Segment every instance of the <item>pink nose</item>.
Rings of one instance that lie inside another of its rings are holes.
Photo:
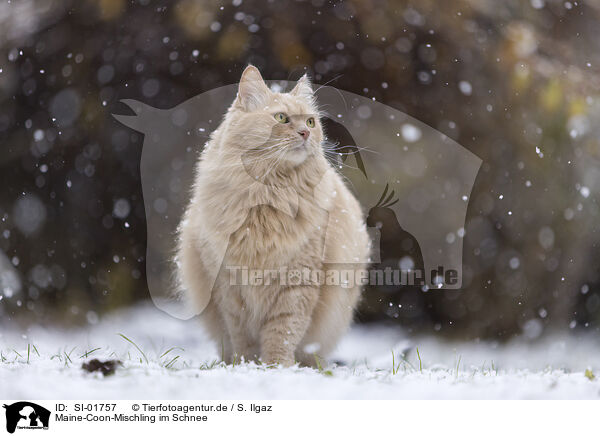
[[[299,131],[298,130],[298,134],[305,140],[309,138],[310,132],[308,130],[304,129]]]

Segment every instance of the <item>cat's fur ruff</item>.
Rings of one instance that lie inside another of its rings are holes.
[[[343,287],[324,284],[283,285],[279,283],[255,286],[230,284],[230,271],[223,269],[217,254],[227,247],[223,264],[264,270],[285,267],[289,270],[305,268],[324,271],[340,268],[364,271],[369,255],[369,240],[360,206],[339,175],[328,162],[320,145],[324,138],[311,85],[305,75],[290,93],[277,93],[269,90],[256,67],[248,66],[242,75],[237,96],[220,125],[213,133],[198,162],[192,198],[181,224],[178,252],[178,275],[181,288],[196,307],[227,362],[242,358],[290,366],[296,361],[315,366],[315,355],[324,356],[330,352],[350,324],[360,295],[360,286]],[[282,112],[289,117],[289,123],[280,123],[273,116]],[[210,271],[221,271],[213,286]],[[308,138],[304,143],[299,131],[309,130]],[[315,126],[308,128],[306,120],[314,116]]]

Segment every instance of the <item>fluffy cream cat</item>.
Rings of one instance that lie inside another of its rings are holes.
[[[327,160],[322,149],[324,137],[312,88],[305,75],[290,93],[273,92],[266,85],[256,67],[248,66],[242,75],[237,96],[220,125],[212,134],[197,164],[192,197],[181,224],[177,259],[179,284],[197,310],[228,362],[241,358],[288,366],[296,362],[315,366],[316,356],[326,356],[350,325],[360,294],[360,281],[348,276],[348,271],[363,274],[368,260],[370,242],[359,203]],[[299,278],[299,271],[311,273]]]

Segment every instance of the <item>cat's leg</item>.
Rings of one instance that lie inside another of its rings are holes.
[[[364,284],[363,279],[367,278],[365,273],[370,251],[370,241],[362,216],[360,205],[340,180],[336,189],[341,194],[336,197],[335,207],[329,210],[328,223],[326,227],[323,260],[324,277],[337,278],[332,285],[328,281],[322,286],[317,305],[313,314],[311,324],[296,353],[298,361],[310,366],[318,366],[317,359],[323,364],[325,358],[334,348],[341,337],[347,330],[351,323]]]
[[[252,361],[257,361],[259,357],[258,347],[256,341],[252,338],[245,314],[245,309],[241,297],[233,290],[229,288],[227,299],[222,301],[220,305],[223,317],[226,327],[231,345],[231,353],[227,363],[240,362],[243,360],[247,362]]]
[[[261,359],[266,364],[281,364],[285,366],[291,366],[296,362],[294,353],[298,345],[304,336],[310,324],[315,305],[318,299],[319,291],[318,287],[303,286],[282,287],[278,292],[265,320],[262,325],[260,333]]]
[[[226,362],[232,362],[233,348],[226,324],[220,309],[215,301],[220,293],[215,282],[210,280],[211,276],[203,261],[207,251],[200,242],[196,240],[190,225],[182,227],[177,256],[178,268],[177,272],[180,289],[183,293],[186,301],[194,307],[197,313],[201,313],[200,320],[211,338],[215,343],[219,357]]]
[[[258,361],[259,355],[257,345],[248,334],[248,329],[233,316],[231,315],[225,315],[230,341],[232,347],[229,361],[226,363],[239,363],[243,361],[247,362],[254,361]]]
[[[309,329],[297,348],[296,357],[301,364],[314,367],[327,365],[326,357],[333,350],[340,339],[348,329],[353,319],[354,311],[357,305],[361,291],[359,285],[348,288],[339,286],[330,286],[324,285],[321,289],[319,300],[313,313]]]
[[[211,338],[214,341],[217,353],[221,360],[227,363],[231,362],[233,354],[233,349],[225,322],[218,308],[212,299],[200,317],[201,322]]]

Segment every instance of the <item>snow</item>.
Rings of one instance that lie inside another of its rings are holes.
[[[459,89],[464,95],[469,96],[472,94],[472,86],[470,82],[463,80],[459,82]]]
[[[598,341],[590,336],[544,336],[533,342],[521,337],[506,345],[489,342],[455,342],[439,337],[411,337],[398,327],[355,326],[343,340],[333,357],[344,364],[325,366],[321,371],[309,368],[268,368],[251,363],[228,366],[214,362],[219,354],[196,320],[182,321],[168,316],[149,304],[114,313],[85,328],[67,330],[34,326],[24,330],[5,325],[0,332],[0,398],[70,399],[379,399],[598,399],[600,392],[600,381],[585,376],[585,369],[594,370],[600,356]],[[92,358],[120,359],[123,363],[114,376],[84,373],[80,364]],[[141,351],[118,334],[123,334],[139,347]],[[84,354],[100,347],[86,358]],[[395,365],[392,370],[392,349]]]
[[[405,123],[402,127],[401,132],[402,132],[402,136],[405,141],[410,143],[418,141],[422,135],[421,130],[417,127],[409,123]]]

